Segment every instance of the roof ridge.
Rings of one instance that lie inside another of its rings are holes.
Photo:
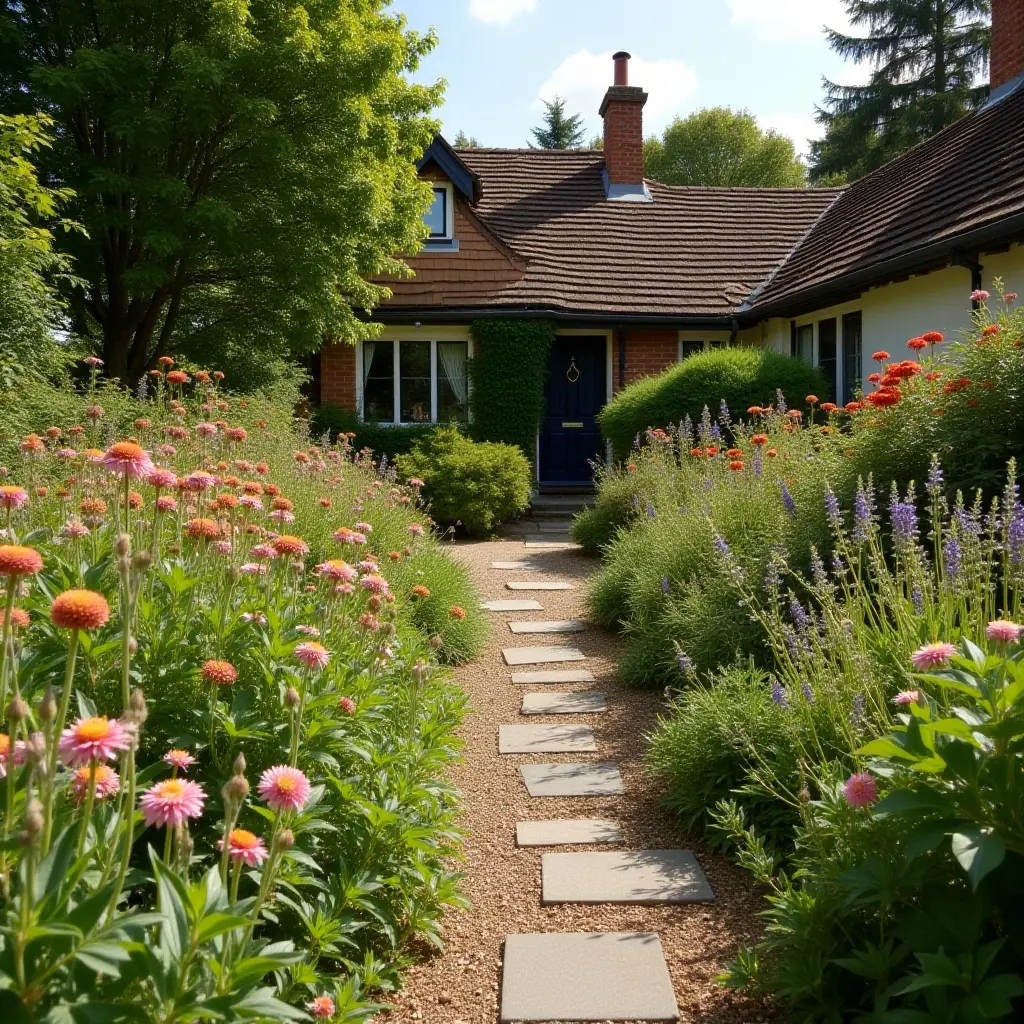
[[[545,149],[537,147],[452,147],[457,154],[485,153],[521,153],[554,156],[555,155],[603,155],[603,149]]]

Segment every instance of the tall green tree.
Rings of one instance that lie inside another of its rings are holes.
[[[68,276],[69,259],[54,251],[54,227],[70,225],[57,219],[59,209],[70,197],[68,190],[49,188],[39,181],[34,161],[40,151],[49,146],[51,123],[45,115],[0,115],[0,390],[9,385],[24,368],[44,369],[60,363],[60,352],[54,333],[62,327],[62,307],[53,283]]]
[[[189,346],[209,353],[222,344],[272,352],[314,349],[325,335],[348,340],[364,331],[354,310],[373,307],[387,293],[368,279],[408,271],[392,254],[411,251],[423,234],[421,216],[430,200],[429,188],[417,181],[414,163],[438,127],[427,115],[440,99],[440,86],[412,85],[405,76],[434,45],[434,37],[409,31],[383,0],[173,0],[5,0],[0,12],[0,103],[5,111],[45,110],[56,123],[55,143],[40,164],[48,177],[75,192],[69,212],[86,231],[58,239],[84,283],[68,291],[76,331],[95,338],[111,375],[133,384],[162,355]]]
[[[645,176],[664,183],[678,185],[792,187],[804,186],[807,170],[798,158],[791,140],[770,130],[763,131],[749,112],[716,107],[701,110],[683,119],[676,117],[660,138],[650,137],[644,143]]]
[[[479,141],[474,137],[468,136],[461,128],[457,133],[453,142],[453,145],[458,148],[479,148]]]
[[[579,113],[568,115],[565,110],[566,100],[556,95],[552,101],[544,101],[545,108],[541,125],[531,129],[534,141],[530,144],[531,148],[554,149],[573,149],[582,147],[585,134],[582,117]]]
[[[818,109],[817,120],[826,129],[824,138],[811,144],[811,181],[854,179],[901,154],[979,106],[987,98],[987,85],[975,83],[987,64],[990,44],[990,0],[845,0],[850,22],[867,35],[849,35],[826,29],[829,45],[842,56],[870,65],[873,69],[867,86],[843,86],[825,79],[826,99]]]

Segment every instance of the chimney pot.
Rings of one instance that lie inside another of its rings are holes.
[[[631,55],[625,51],[618,51],[613,55],[614,69],[614,86],[628,86],[628,65]]]
[[[990,88],[994,92],[1024,73],[1024,0],[992,0],[992,18],[990,68]]]

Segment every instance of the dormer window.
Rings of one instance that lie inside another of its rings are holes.
[[[429,236],[424,245],[425,250],[457,251],[459,245],[454,237],[454,212],[453,189],[451,183],[434,183],[433,190],[433,201],[423,219],[429,230]]]

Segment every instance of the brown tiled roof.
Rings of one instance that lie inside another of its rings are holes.
[[[904,272],[914,270],[913,261],[920,260],[924,269],[928,259],[945,258],[953,244],[970,244],[972,232],[980,243],[985,233],[1024,213],[1024,88],[1019,88],[999,102],[963,118],[909,152],[853,183],[825,212],[789,258],[751,301],[753,314],[771,307],[780,311],[813,293],[820,293],[859,277],[862,287],[872,283],[871,276],[902,261]]]
[[[486,296],[485,306],[670,317],[731,315],[745,299],[778,266],[840,190],[677,187],[648,182],[654,203],[607,201],[602,178],[603,158],[600,151],[574,151],[459,149],[458,156],[479,178],[482,194],[473,211],[486,226],[527,263],[523,277]]]

